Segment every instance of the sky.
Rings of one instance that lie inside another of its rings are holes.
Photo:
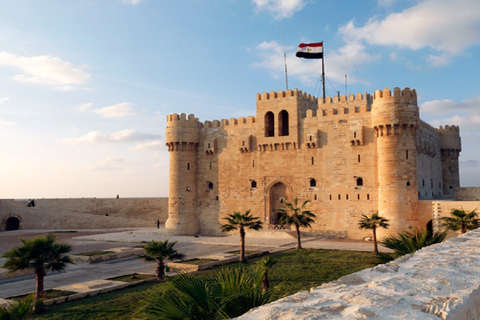
[[[288,72],[288,86],[321,97],[321,60],[307,60],[294,57],[300,42],[324,42],[326,83],[326,95],[372,92],[382,88],[407,87],[417,89],[421,118],[436,127],[447,124],[460,126],[462,141],[460,168],[461,186],[480,186],[480,0],[192,0],[0,0],[0,198],[38,198],[119,197],[168,197],[168,153],[164,142],[166,115],[172,113],[195,114],[201,121],[245,117],[256,114],[256,93],[285,90],[284,50]]]

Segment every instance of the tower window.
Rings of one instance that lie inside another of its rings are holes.
[[[190,170],[190,163],[187,163],[187,170]]]
[[[338,194],[338,200],[341,200],[341,196],[342,195]]]
[[[317,200],[317,195],[315,193],[314,198],[314,200]]]
[[[279,114],[279,136],[288,136],[289,134],[289,115],[287,111],[286,110],[282,110]]]
[[[314,165],[314,157],[311,157],[311,164]]]
[[[406,159],[409,159],[409,153],[407,149],[406,152]]]
[[[211,190],[213,189],[213,184],[210,180],[208,183],[208,189]]]
[[[252,167],[255,167],[255,163],[253,159],[252,162]]]
[[[360,200],[360,194],[357,194],[357,200]]]
[[[265,114],[265,135],[266,137],[270,137],[274,136],[274,116],[273,112],[270,111]]]
[[[210,161],[210,171],[212,168],[212,163]]]
[[[363,186],[363,179],[359,177],[356,182],[357,186]]]
[[[252,180],[251,183],[251,188],[256,188],[257,186],[257,184],[255,180]]]
[[[406,186],[409,187],[410,185],[410,181],[407,181]]]
[[[367,194],[367,200],[370,200],[369,194]]]
[[[346,200],[349,200],[349,197],[347,193],[346,196]]]
[[[361,161],[361,157],[362,156],[358,155],[358,160],[357,158],[359,164]]]
[[[316,180],[315,179],[311,179],[310,182],[310,187],[315,187],[316,185]]]

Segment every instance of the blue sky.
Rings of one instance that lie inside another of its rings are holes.
[[[480,186],[480,89],[478,77],[480,73],[480,4],[479,0],[372,0],[358,1],[336,0],[177,0],[54,0],[48,1],[0,0],[0,198],[85,197],[155,197],[168,195],[168,153],[164,144],[165,118],[168,113],[194,113],[201,121],[255,115],[256,93],[285,90],[282,33],[283,28],[290,86],[320,97],[321,62],[294,58],[298,43],[324,41],[327,95],[345,94],[345,74],[349,75],[347,93],[366,92],[371,93],[378,89],[400,87],[416,88],[418,96],[421,118],[435,126],[450,124],[460,125],[462,138],[461,169],[461,186]]]

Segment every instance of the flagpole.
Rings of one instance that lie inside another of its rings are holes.
[[[283,20],[282,22],[282,38],[283,42],[284,60],[285,75],[286,87],[286,91],[288,91],[288,79],[287,68],[286,55],[285,42],[284,25]]]
[[[322,59],[322,79],[323,95],[323,101],[325,104],[325,77],[324,66],[325,52],[324,47],[322,42],[322,48],[323,52]]]

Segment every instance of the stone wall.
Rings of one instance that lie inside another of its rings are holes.
[[[480,201],[480,187],[457,187],[459,188],[455,188],[455,200],[462,201]]]
[[[303,291],[272,303],[252,310],[238,319],[248,320],[275,319],[328,319],[332,320],[365,319],[437,319],[460,320],[480,319],[480,276],[478,248],[480,247],[480,230],[475,230],[455,238],[450,239],[443,243],[425,248],[412,255],[407,255],[389,263],[355,273],[307,291]]]
[[[63,229],[67,228],[78,229],[112,228],[121,227],[153,227],[157,218],[163,225],[168,217],[168,198],[131,198],[109,199],[84,198],[80,199],[41,199],[35,200],[35,207],[27,207],[28,200],[0,199],[0,230],[5,230],[6,222],[10,217],[17,218],[20,223],[20,229]]]

